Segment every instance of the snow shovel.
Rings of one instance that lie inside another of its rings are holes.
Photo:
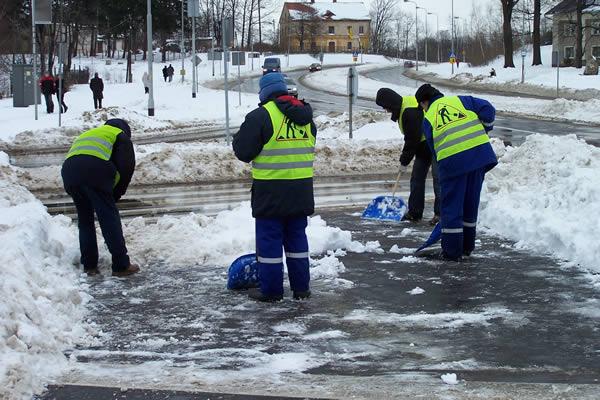
[[[407,211],[407,206],[403,199],[395,196],[398,186],[400,178],[404,170],[401,166],[396,181],[393,188],[392,196],[379,196],[372,200],[370,204],[366,208],[362,214],[362,218],[367,219],[381,220],[399,222]]]
[[[227,288],[231,290],[242,290],[259,287],[259,283],[258,268],[256,254],[250,253],[239,257],[232,263],[228,271],[228,279]]]
[[[439,241],[441,238],[442,229],[441,228],[441,223],[437,223],[426,242],[418,248],[415,252],[416,253],[417,253],[423,250]]]

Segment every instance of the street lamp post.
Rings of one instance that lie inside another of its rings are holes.
[[[439,21],[439,16],[437,13],[429,12],[428,11],[427,15],[435,15],[436,17],[436,28],[437,48],[437,60],[438,64],[441,63],[440,46],[440,40]]]
[[[426,8],[422,7],[417,7],[417,9],[420,9],[425,11],[425,65],[427,68],[428,64],[428,23],[427,16],[428,12],[427,12]]]
[[[152,19],[151,4],[151,0],[147,0],[147,52],[148,72],[150,83],[149,87],[148,102],[148,116],[155,116],[154,108],[153,85],[153,55],[152,32]]]
[[[454,0],[452,0],[451,7],[452,12],[451,13],[452,18],[451,19],[451,56],[455,56],[454,39]],[[451,62],[452,74],[453,76],[454,72],[454,64],[455,63]]]
[[[181,71],[180,70],[181,78],[181,82],[184,83],[185,73],[185,48],[184,27],[184,4],[185,0],[182,0],[181,5],[181,45],[180,52],[182,64]]]
[[[38,89],[37,66],[36,34],[35,5],[35,0],[32,0],[31,5],[32,27],[32,48],[33,58],[32,62],[33,66],[33,78],[34,100],[34,108],[35,120],[38,120]],[[59,108],[62,106],[59,104]]]
[[[415,59],[416,63],[416,71],[420,70],[419,69],[419,55],[418,42],[419,38],[418,33],[418,11],[419,7],[417,3],[415,1],[409,0],[404,0],[405,3],[411,3],[415,4],[415,17],[416,37],[416,46],[415,44],[416,51],[416,55]]]

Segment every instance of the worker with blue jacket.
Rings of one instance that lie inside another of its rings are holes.
[[[284,294],[283,279],[284,248],[291,290],[295,299],[307,299],[310,295],[309,249],[306,233],[307,217],[314,212],[313,175],[313,164],[317,130],[313,120],[313,113],[310,105],[289,95],[282,73],[268,73],[260,79],[259,107],[249,113],[233,140],[233,149],[238,159],[251,164],[253,181],[251,195],[252,214],[255,219],[257,264],[259,273],[260,288],[250,290],[249,295],[254,300],[268,302],[281,300]]]
[[[495,109],[488,101],[470,96],[445,96],[429,84],[424,84],[416,92],[416,99],[425,112],[423,131],[429,146],[438,164],[438,171],[441,188],[441,197],[442,258],[458,261],[464,256],[470,255],[475,246],[476,228],[480,196],[485,174],[497,165],[497,159],[490,142],[487,132],[492,131],[495,118]]]
[[[139,271],[139,267],[130,262],[123,234],[119,212],[116,203],[125,193],[135,170],[135,156],[129,124],[121,119],[110,119],[103,125],[84,132],[75,139],[64,161],[61,172],[65,190],[72,198],[77,210],[81,259],[86,274],[91,275],[98,275],[98,253],[94,215],[96,214],[105,241],[112,256],[112,275],[121,277],[133,274]]]

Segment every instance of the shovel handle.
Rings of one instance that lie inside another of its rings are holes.
[[[396,181],[393,187],[392,197],[395,197],[395,194],[397,190],[399,184],[400,178],[403,172],[403,168],[401,167],[399,170]]]

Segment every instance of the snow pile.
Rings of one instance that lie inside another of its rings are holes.
[[[68,362],[62,352],[79,341],[86,334],[81,323],[88,296],[82,292],[73,265],[79,255],[77,237],[66,217],[51,217],[40,202],[19,183],[5,153],[0,153],[0,240],[2,247],[0,254],[0,324],[0,398],[20,399],[31,398],[32,393],[41,390],[45,381],[60,373]]]
[[[150,223],[141,217],[131,220],[124,228],[125,236],[130,252],[136,259],[145,263],[163,262],[172,267],[203,265],[229,266],[232,261],[241,255],[255,252],[255,240],[254,223],[249,202],[244,202],[235,209],[222,212],[213,217],[192,213],[184,216],[164,216],[158,219],[156,223]],[[352,240],[351,233],[328,225],[320,216],[310,217],[307,232],[311,255],[317,255],[332,250],[367,247],[371,251],[380,251],[374,246],[366,246]],[[320,261],[321,268],[328,273],[322,275],[334,276],[343,271],[344,265],[331,259],[331,263]]]
[[[591,271],[600,271],[600,242],[597,235],[600,230],[600,149],[589,145],[572,135],[561,137],[532,135],[519,147],[507,149],[498,166],[486,176],[486,189],[482,195],[481,222],[493,231],[518,242],[519,246],[525,246],[569,260]]]
[[[441,378],[444,383],[450,385],[454,385],[458,384],[458,382],[457,375],[454,373],[449,373],[441,375]]]

